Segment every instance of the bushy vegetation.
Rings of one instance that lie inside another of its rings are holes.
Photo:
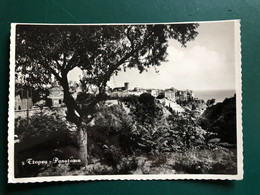
[[[160,137],[161,134],[155,133],[153,129],[157,126],[157,121],[163,114],[161,108],[154,102],[154,98],[149,94],[144,94],[139,97],[137,96],[130,96],[119,99],[119,105],[107,106],[106,105],[100,106],[99,111],[95,119],[95,125],[88,127],[89,148],[91,157],[100,159],[104,163],[113,167],[116,172],[121,173],[127,173],[137,166],[135,162],[130,156],[134,156],[154,152],[159,142],[163,142]],[[122,157],[128,159],[125,164],[122,165]],[[124,107],[128,108],[129,112],[128,114],[124,108]],[[163,133],[162,129],[161,133]]]
[[[177,103],[182,106],[186,108],[190,108],[188,109],[193,111],[196,110],[200,110],[205,104],[204,100],[194,99],[195,98],[191,98],[187,100],[182,100],[180,99],[176,100],[176,104]]]
[[[172,153],[170,158],[174,160],[172,168],[178,173],[181,174],[236,174],[236,154],[235,154],[231,151],[225,148],[217,146],[216,146],[212,148],[205,148],[198,150],[190,149],[184,152],[178,153]]]
[[[185,117],[173,112],[167,117],[165,117],[165,111],[163,106],[159,104],[152,98],[146,94],[142,96],[131,96],[120,98],[118,105],[108,107],[104,105],[100,107],[99,113],[95,119],[95,123],[91,128],[89,132],[89,148],[91,148],[91,155],[93,159],[100,159],[100,166],[109,166],[105,169],[111,174],[119,174],[138,173],[142,174],[155,173],[170,173],[174,170],[179,173],[209,173],[226,172],[234,173],[236,169],[235,154],[228,150],[220,146],[212,144],[208,145],[205,138],[213,133],[204,131],[191,117]],[[92,168],[96,175],[100,172],[96,168]],[[175,153],[179,158],[172,159],[171,158]]]
[[[19,168],[20,162],[24,159],[31,157],[38,159],[47,159],[55,156],[63,158],[77,157],[78,148],[76,142],[76,134],[61,117],[55,114],[49,115],[36,115],[29,119],[17,119],[15,131],[20,141],[16,146],[17,164],[18,170],[27,170],[22,172],[18,172],[18,176],[31,176],[34,174],[44,176],[52,175],[91,174],[97,175],[102,174],[143,174],[178,173],[183,174],[187,173],[192,174],[236,174],[236,154],[232,150],[221,145],[207,142],[209,138],[222,135],[219,131],[205,131],[190,114],[181,114],[167,109],[149,94],[143,94],[140,96],[129,96],[120,98],[112,104],[100,103],[96,109],[97,114],[93,120],[86,126],[88,134],[88,151],[89,155],[87,168],[83,169],[78,166],[66,165],[61,164],[44,166],[34,166]],[[217,104],[209,107],[203,118],[199,122],[209,126],[211,120],[219,119],[210,126],[222,128],[223,120],[227,115],[223,116],[220,114],[227,110],[231,111],[233,107],[223,107]],[[231,101],[225,99],[225,104]],[[84,101],[83,97],[77,101]]]
[[[151,125],[153,126],[156,120],[160,119],[163,115],[162,109],[159,105],[155,103],[155,100],[153,96],[147,93],[143,93],[139,97],[134,95],[121,98],[120,102],[124,103],[130,110],[130,114],[133,119],[133,120],[137,122],[137,124],[146,125],[150,126]]]
[[[208,107],[207,109],[199,119],[199,123],[203,128],[209,132],[211,132],[215,133],[215,136],[212,136],[208,138],[210,139],[216,137],[220,138],[222,142],[226,142],[232,144],[236,144],[236,98],[234,97],[232,98],[228,98],[223,101],[223,103],[218,103],[215,105]]]
[[[35,115],[28,119],[24,119],[18,118],[15,122],[15,133],[19,138],[20,141],[19,146],[23,148],[24,147],[32,148],[33,147],[44,147],[42,148],[51,147],[51,148],[77,144],[75,143],[75,132],[71,132],[66,123],[57,115]]]
[[[29,119],[25,119],[19,118],[15,120],[15,133],[18,138],[18,143],[15,144],[16,166],[16,176],[21,177],[37,175],[44,166],[32,165],[26,165],[25,160],[30,158],[36,160],[52,160],[52,158],[56,157],[64,159],[65,158],[73,158],[77,157],[77,148],[76,139],[77,139],[75,131],[71,131],[67,124],[62,118],[55,114],[51,115],[34,115]]]

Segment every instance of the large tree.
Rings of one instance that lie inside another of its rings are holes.
[[[23,81],[28,84],[36,88],[43,86],[51,82],[51,76],[52,74],[62,87],[64,92],[64,102],[67,108],[67,120],[76,124],[78,128],[79,152],[83,164],[87,164],[87,133],[84,125],[90,122],[95,115],[94,108],[102,99],[107,83],[113,75],[127,68],[135,68],[139,69],[140,73],[152,66],[158,66],[167,59],[167,55],[168,39],[175,39],[185,47],[187,42],[193,40],[198,34],[197,30],[198,24],[171,24],[141,25],[16,25],[16,73],[17,77],[23,76]],[[84,83],[98,87],[98,92],[88,103],[83,106],[78,104],[76,100],[70,95],[69,88],[68,73],[76,67],[79,68],[85,72]]]

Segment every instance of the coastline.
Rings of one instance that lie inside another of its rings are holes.
[[[236,93],[235,89],[226,89],[222,90],[193,90],[194,97],[206,101],[210,99],[215,99],[217,103],[218,102],[222,102],[225,98],[229,98],[234,96]]]

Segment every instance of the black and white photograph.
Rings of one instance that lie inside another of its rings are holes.
[[[9,126],[8,135],[9,183],[19,183],[53,181],[93,180],[154,179],[243,179],[242,154],[242,130],[240,22],[239,20],[181,23],[111,24],[12,24],[10,46]]]

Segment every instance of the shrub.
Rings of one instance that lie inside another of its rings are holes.
[[[144,93],[140,95],[139,99],[138,99],[140,103],[143,103],[147,105],[155,103],[154,102],[154,98],[151,94],[147,93]]]
[[[55,114],[51,115],[35,115],[28,119],[23,119],[19,118],[15,120],[15,133],[20,141],[20,142],[15,144],[15,149],[16,169],[15,171],[16,177],[27,177],[36,176],[41,171],[47,168],[45,165],[28,165],[23,163],[26,159],[31,158],[35,160],[52,160],[53,157],[64,158],[71,158],[69,157],[77,158],[77,143],[76,131],[72,132],[68,126],[68,124]]]
[[[65,121],[56,115],[35,115],[28,119],[16,119],[15,124],[15,132],[18,136],[20,140],[19,149],[27,148],[31,148],[35,150],[38,148],[56,148],[71,145],[77,146],[76,139],[76,132],[71,132]]]
[[[237,166],[236,161],[236,157],[233,153],[233,152],[227,149],[220,147],[216,147],[213,149],[205,149],[193,150],[191,149],[184,152],[172,154],[172,159],[174,159],[174,162],[172,164],[172,168],[178,172],[176,173],[193,174],[235,174]]]
[[[92,157],[102,158],[105,154],[104,153],[103,146],[106,145],[109,147],[112,146],[121,149],[124,155],[128,155],[132,153],[132,147],[134,146],[132,134],[133,122],[132,118],[118,105],[114,105],[109,107],[103,106],[99,107],[99,112],[95,119],[95,125],[86,127],[88,128],[88,138],[89,152]]]

